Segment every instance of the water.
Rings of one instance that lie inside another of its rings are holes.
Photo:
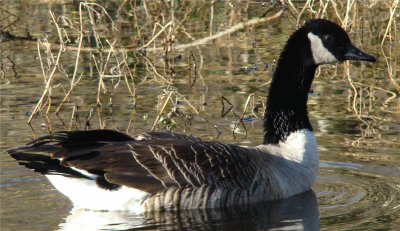
[[[398,73],[399,43],[386,41],[381,50],[379,32],[385,31],[389,9],[382,3],[370,7],[358,1],[353,10],[367,20],[354,22],[356,26],[349,32],[355,44],[378,57],[378,64],[350,63],[323,67],[314,82],[309,101],[310,118],[317,137],[321,161],[319,175],[312,191],[286,200],[250,206],[246,209],[195,210],[170,213],[149,213],[140,215],[123,212],[74,211],[69,201],[55,190],[44,177],[20,166],[3,151],[9,148],[20,145],[50,131],[90,128],[109,128],[134,133],[149,131],[169,94],[171,99],[160,116],[168,119],[156,126],[156,130],[164,130],[163,126],[171,127],[173,131],[190,134],[204,138],[252,146],[262,142],[262,119],[263,106],[273,65],[287,37],[294,29],[295,21],[287,12],[278,19],[241,30],[198,47],[168,52],[168,57],[173,59],[167,67],[162,52],[148,52],[147,56],[161,76],[174,79],[171,86],[156,74],[147,60],[132,52],[128,53],[127,60],[135,81],[136,97],[132,97],[123,78],[103,78],[108,93],[99,95],[103,108],[96,107],[99,76],[93,57],[103,66],[108,54],[90,50],[83,50],[79,61],[78,78],[82,72],[82,77],[58,116],[54,112],[70,86],[69,81],[74,70],[76,51],[67,50],[63,53],[53,82],[52,101],[49,117],[38,115],[33,118],[31,127],[26,123],[44,88],[43,76],[36,41],[28,39],[26,29],[33,37],[56,42],[58,37],[54,24],[50,22],[49,9],[57,16],[65,15],[75,22],[79,21],[77,4],[69,1],[24,2],[1,1],[1,28],[20,38],[0,43],[2,68],[1,89],[1,230],[175,230],[179,229],[190,230],[258,230],[262,229],[309,230],[362,230],[371,229],[396,230],[400,225],[400,161],[399,90],[395,85],[400,82]],[[211,5],[193,1],[177,4],[175,20],[182,20],[187,12],[189,16],[176,34],[177,44],[192,42],[190,36],[197,39],[208,36],[211,30],[214,35],[243,19],[260,15],[271,3],[235,3],[232,9],[223,2],[217,2],[213,9],[214,15],[211,26]],[[106,39],[118,38],[119,47],[136,47],[143,37],[147,42],[152,36],[154,22],[147,21],[143,5],[138,2],[137,15],[132,14],[133,5],[124,5],[118,13],[119,1],[102,2],[115,22],[119,31],[109,32],[100,26],[98,31],[106,48]],[[168,7],[161,8],[155,3],[148,3],[147,8],[151,20],[162,12],[167,23],[170,19]],[[121,55],[111,56],[105,74],[115,73],[115,65],[121,62]],[[244,121],[246,128],[240,125],[232,132],[250,94],[254,94],[250,98]],[[232,104],[236,116],[230,111],[222,118],[222,95]],[[50,55],[41,50],[46,75]],[[334,12],[328,6],[329,18],[336,20]],[[65,27],[71,41],[77,36]],[[156,47],[161,46],[164,35],[156,41]],[[89,35],[86,46],[93,43]],[[345,74],[350,73],[352,86]],[[193,61],[199,74],[195,76]],[[72,41],[69,46],[77,46]],[[136,106],[131,105],[135,98]],[[303,2],[297,6],[300,10]],[[55,47],[53,55],[58,53]]]

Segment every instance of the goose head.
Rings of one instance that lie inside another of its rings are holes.
[[[270,85],[267,103],[266,114],[264,118],[264,144],[277,144],[282,141],[283,143],[291,133],[306,129],[312,132],[312,128],[308,118],[307,105],[308,94],[315,75],[316,68],[320,65],[324,64],[337,63],[347,60],[356,60],[372,62],[376,61],[375,57],[368,54],[362,51],[353,45],[346,31],[335,23],[324,19],[313,19],[294,32],[289,38],[280,56]]]
[[[346,31],[336,24],[330,21],[322,19],[316,19],[310,21],[304,25],[304,29],[308,39],[313,61],[313,63],[317,65],[341,62],[347,60],[359,60],[371,62],[375,62],[376,61],[375,57],[365,53],[353,45]]]

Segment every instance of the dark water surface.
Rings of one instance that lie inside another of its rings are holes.
[[[262,111],[273,66],[286,39],[295,28],[296,20],[290,7],[277,19],[245,28],[195,47],[167,52],[149,50],[155,47],[162,47],[168,29],[148,47],[146,59],[131,50],[125,54],[133,79],[127,78],[130,87],[135,90],[135,98],[130,94],[124,76],[128,69],[122,65],[122,52],[112,53],[107,63],[108,51],[98,52],[99,41],[108,49],[108,43],[114,43],[115,49],[140,46],[149,41],[160,29],[156,24],[166,25],[171,19],[170,1],[147,1],[145,5],[140,1],[96,1],[106,8],[117,30],[112,30],[112,24],[104,13],[92,14],[96,27],[90,27],[85,8],[83,20],[85,27],[84,47],[93,49],[81,50],[77,78],[81,78],[58,116],[54,112],[69,88],[75,65],[76,51],[67,49],[62,53],[52,84],[52,101],[48,117],[43,116],[47,109],[33,117],[31,129],[27,122],[44,89],[43,71],[49,77],[58,51],[58,35],[49,11],[53,13],[70,40],[66,45],[77,48],[77,31],[69,28],[60,16],[66,16],[75,26],[79,21],[79,2],[73,1],[0,1],[0,19],[3,41],[0,45],[1,65],[1,139],[0,144],[1,166],[1,230],[198,230],[319,230],[397,230],[400,225],[400,152],[399,45],[399,40],[387,40],[380,46],[389,18],[389,1],[369,5],[357,0],[350,13],[353,20],[348,30],[355,44],[378,58],[377,64],[361,64],[356,62],[322,67],[314,82],[309,100],[310,118],[316,134],[321,159],[319,175],[312,191],[286,200],[249,206],[245,209],[197,210],[136,215],[125,212],[106,212],[73,210],[69,200],[56,191],[44,177],[20,166],[4,152],[9,148],[21,145],[50,131],[83,129],[89,125],[91,129],[102,128],[116,129],[130,133],[138,133],[151,130],[159,112],[162,122],[156,123],[157,130],[171,127],[173,131],[221,141],[253,146],[262,143]],[[213,6],[202,1],[175,1],[175,39],[175,46],[215,34],[243,21],[262,15],[274,1],[253,2],[217,1]],[[221,118],[223,96],[232,104],[236,117],[231,111]],[[240,124],[232,136],[232,131],[242,114],[249,95],[250,99],[244,118],[245,129]],[[49,41],[52,45],[52,56],[40,44],[41,56],[37,52],[37,38],[43,43]],[[102,79],[108,92],[99,94],[102,108],[96,106],[97,91]],[[301,21],[308,17],[314,17],[320,6],[314,5],[314,13],[307,9]],[[330,4],[327,9],[328,18],[339,21]],[[399,17],[397,8],[397,26],[391,28],[399,33]],[[305,3],[300,3],[296,5],[298,14]],[[105,70],[103,77],[96,64]],[[274,8],[268,14],[275,14],[279,9]],[[98,12],[102,12],[98,6],[91,5]],[[162,77],[173,82],[168,84]]]

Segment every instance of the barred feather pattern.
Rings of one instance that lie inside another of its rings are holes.
[[[262,145],[252,148],[206,141],[185,139],[183,142],[176,139],[161,145],[153,145],[149,143],[136,143],[130,146],[137,162],[157,179],[168,183],[175,182],[176,186],[169,187],[155,194],[144,202],[145,210],[172,210],[194,208],[212,208],[267,201],[288,197],[309,190],[316,175],[316,165],[311,168],[300,163],[288,160],[276,155],[271,155],[277,147],[270,145]],[[157,169],[162,167],[167,173],[160,175]]]
[[[178,171],[185,176],[188,181],[194,183],[185,187],[169,187],[159,192],[145,200],[143,204],[146,211],[155,210],[175,210],[195,208],[214,208],[250,204],[258,202],[264,202],[288,197],[310,189],[316,173],[314,169],[310,169],[298,163],[293,162],[285,166],[282,158],[275,156],[266,156],[262,150],[269,147],[247,148],[242,148],[239,146],[235,146],[219,144],[214,146],[218,146],[220,152],[216,152],[208,156],[208,165],[192,163],[195,167],[175,165],[176,168],[171,167],[167,168],[169,172]],[[171,150],[170,159],[176,158],[175,153]],[[193,151],[193,155],[202,155],[199,149],[198,152]],[[170,160],[167,158],[162,158],[163,162]],[[205,152],[209,149],[208,146],[204,146]],[[232,159],[232,166],[228,165]],[[156,151],[153,155],[157,155]]]
[[[165,183],[175,183],[180,187],[199,187],[203,185],[207,185],[229,189],[236,188],[244,188],[250,185],[254,177],[256,171],[256,167],[251,159],[251,155],[245,155],[246,149],[238,146],[226,145],[214,142],[204,142],[188,143],[187,139],[183,141],[177,140],[166,140],[169,141],[161,145],[159,141],[156,145],[148,142],[142,142],[130,144],[135,160],[152,175],[156,178]],[[166,173],[159,174],[162,169]]]

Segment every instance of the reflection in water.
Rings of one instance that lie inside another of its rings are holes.
[[[65,222],[59,225],[59,230],[146,230],[190,230],[199,229],[206,230],[210,229],[215,230],[246,230],[271,229],[294,230],[319,230],[319,219],[316,196],[312,190],[307,192],[284,200],[245,206],[220,209],[194,210],[184,210],[177,212],[148,212],[142,215],[137,215],[126,212],[91,211],[85,210],[72,210],[70,214],[65,220]]]

